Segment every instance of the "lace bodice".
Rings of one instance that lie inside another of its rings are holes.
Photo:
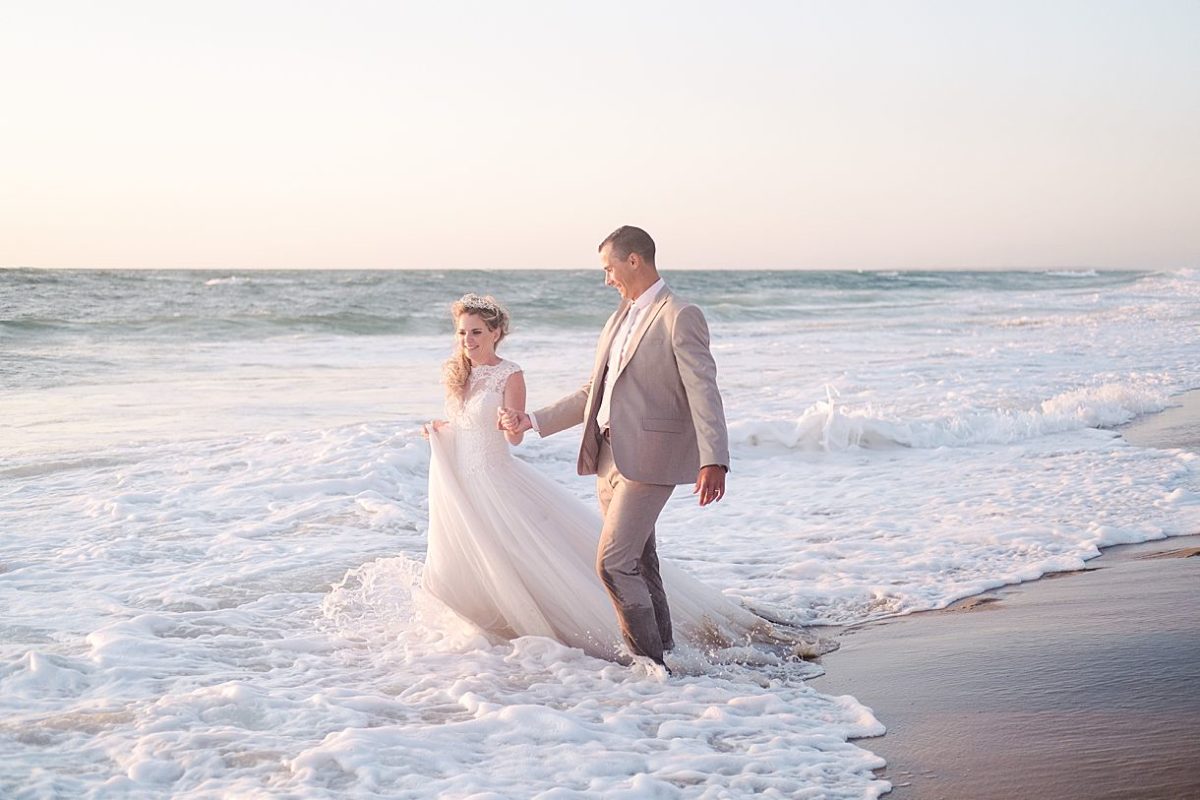
[[[504,387],[511,376],[522,371],[518,364],[503,359],[498,365],[473,367],[462,404],[452,397],[447,400],[446,413],[454,432],[456,459],[462,469],[468,472],[475,472],[496,458],[511,458],[509,446],[503,432],[497,428],[497,411],[502,404]]]

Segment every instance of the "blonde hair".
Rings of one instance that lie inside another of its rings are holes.
[[[497,347],[507,334],[509,329],[509,313],[491,296],[482,296],[475,294],[467,294],[451,305],[451,317],[456,322],[463,314],[476,314],[482,319],[489,331],[499,331],[500,335],[496,342]],[[443,366],[443,380],[448,398],[452,398],[462,404],[472,369],[472,365],[456,336],[456,343],[453,353]]]

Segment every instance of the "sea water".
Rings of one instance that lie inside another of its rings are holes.
[[[668,797],[876,797],[888,787],[871,773],[883,761],[847,739],[882,733],[885,724],[854,699],[813,692],[805,665],[701,666],[671,680],[599,661],[542,638],[492,641],[421,592],[428,454],[419,426],[441,413],[440,366],[452,344],[448,305],[465,291],[492,293],[512,311],[513,329],[499,352],[524,367],[532,408],[559,398],[586,380],[598,332],[617,302],[597,271],[366,272],[0,271],[0,796],[17,798]],[[687,487],[679,488],[659,521],[660,553],[734,596],[803,624],[840,624],[937,607],[986,589],[1080,566],[1103,546],[1200,531],[1200,465],[1191,451],[1132,447],[1114,429],[1200,385],[1200,272],[667,272],[667,283],[707,312],[729,424],[733,462],[725,501],[701,510]],[[594,485],[574,472],[578,430],[522,443],[517,454],[591,504]]]

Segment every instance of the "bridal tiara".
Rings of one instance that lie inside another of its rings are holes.
[[[468,293],[461,297],[458,302],[466,310],[481,310],[490,312],[501,315],[505,313],[504,309],[490,296],[485,297],[472,293]]]

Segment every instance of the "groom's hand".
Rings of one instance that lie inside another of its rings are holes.
[[[700,495],[699,506],[705,506],[710,503],[719,501],[725,494],[725,469],[719,465],[706,465],[700,469],[693,493]]]

